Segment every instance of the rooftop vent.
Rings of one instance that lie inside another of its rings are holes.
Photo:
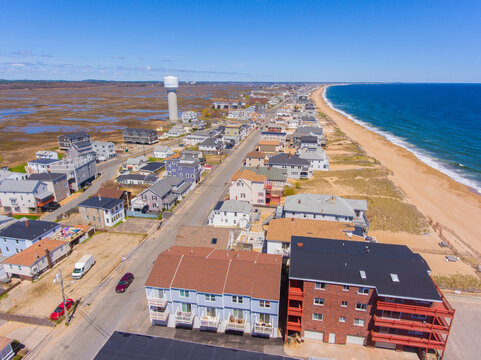
[[[298,248],[299,247],[303,247],[303,243],[301,242],[299,243],[297,243]]]
[[[400,282],[399,278],[397,274],[390,274],[391,280],[394,282]]]
[[[362,279],[366,279],[367,278],[366,273],[364,270],[360,270],[360,276]]]

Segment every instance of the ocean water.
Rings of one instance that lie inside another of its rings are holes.
[[[323,96],[330,106],[367,128],[380,134],[393,143],[403,147],[415,154],[420,160],[448,175],[453,179],[470,187],[481,193],[481,84],[353,84],[328,87]]]

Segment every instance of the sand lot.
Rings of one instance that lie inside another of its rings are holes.
[[[120,233],[143,234],[147,234],[151,233],[156,230],[160,220],[144,218],[127,218],[126,220],[117,226],[111,229],[110,232]]]
[[[9,293],[7,297],[0,300],[0,311],[7,311],[27,315],[48,316],[62,299],[60,286],[52,281],[60,269],[64,278],[66,296],[75,300],[85,297],[103,281],[121,261],[122,256],[124,256],[143,240],[144,236],[140,235],[115,233],[98,233],[89,239],[75,247],[72,253],[44,275],[36,282],[25,281]],[[96,263],[82,279],[74,281],[70,278],[75,262],[86,254],[94,255]]]

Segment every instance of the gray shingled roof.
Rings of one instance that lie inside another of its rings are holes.
[[[322,150],[319,150],[315,151],[300,152],[299,156],[301,159],[310,160],[324,160],[326,159],[326,155],[324,151]]]
[[[24,221],[18,221],[13,223],[4,229],[0,230],[0,237],[14,238],[18,239],[33,240],[44,235],[53,229],[60,227],[60,224],[53,222],[37,220],[26,220]]]
[[[109,210],[120,204],[123,204],[124,200],[122,199],[117,199],[107,198],[99,196],[94,196],[82,202],[77,206],[82,207],[84,207],[97,208]]]
[[[40,181],[34,180],[17,180],[7,179],[0,184],[0,191],[3,192],[15,192],[30,193],[34,192],[40,183]]]
[[[289,165],[304,166],[308,166],[310,165],[309,161],[302,159],[298,156],[296,155],[292,155],[284,153],[280,153],[269,158],[269,162],[268,160],[269,165]]]
[[[288,176],[287,174],[287,170],[285,169],[278,168],[274,167],[264,167],[261,166],[257,167],[246,167],[241,169],[241,170],[246,169],[250,170],[254,172],[258,175],[265,175],[268,181],[286,181]]]
[[[31,174],[28,178],[29,180],[48,181],[54,181],[56,180],[65,178],[66,180],[67,175],[63,173],[40,173],[38,174]]]
[[[246,202],[241,201],[237,200],[227,200],[225,201],[219,201],[216,205],[214,209],[215,210],[222,211],[231,212],[250,213],[252,210],[252,205]]]
[[[342,216],[355,217],[355,213],[354,210],[367,210],[367,204],[366,200],[354,200],[346,199],[333,195],[327,195],[302,193],[304,194],[293,195],[286,197],[284,211],[301,212],[332,214]]]

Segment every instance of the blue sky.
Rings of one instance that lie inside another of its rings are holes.
[[[0,0],[0,79],[53,79],[160,80],[167,74],[177,75],[181,80],[228,81],[371,81],[379,82],[400,81],[425,82],[481,82],[481,1],[410,1],[343,1],[339,0],[297,1],[106,1],[12,1]]]

